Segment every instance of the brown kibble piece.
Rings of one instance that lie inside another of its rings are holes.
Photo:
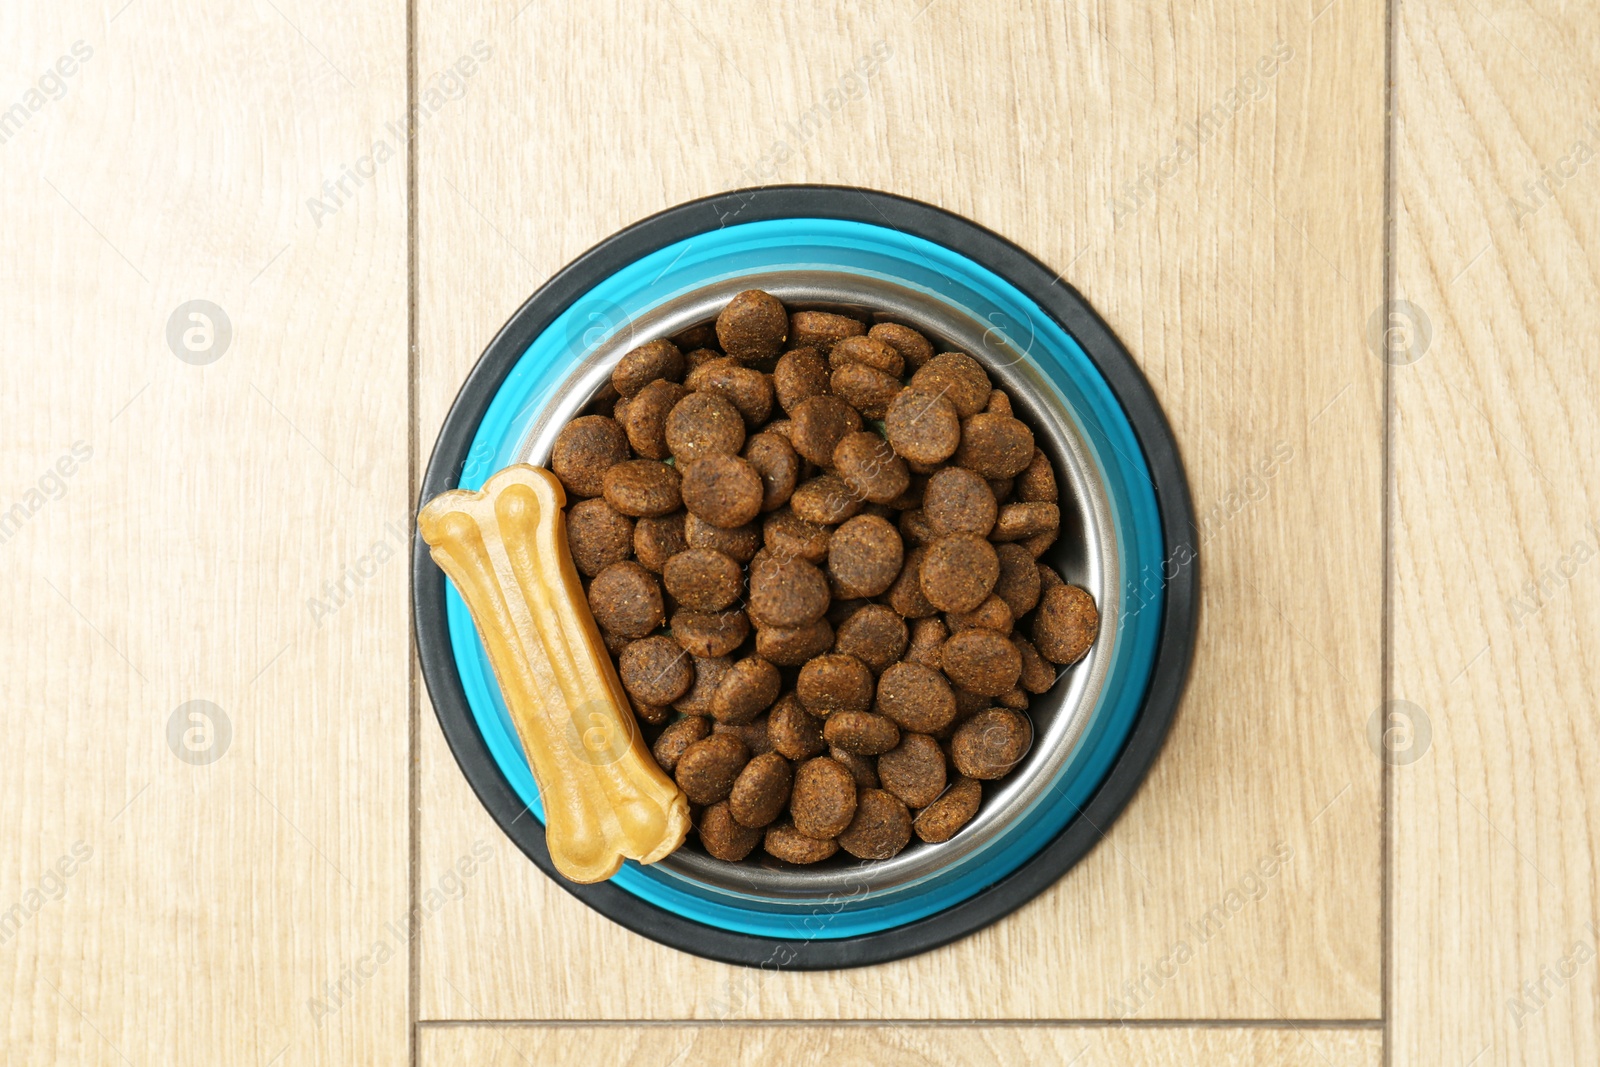
[[[714,347],[717,343],[714,322],[704,322],[686,328],[671,339],[685,353]]]
[[[792,445],[802,457],[821,466],[830,466],[837,443],[847,434],[860,430],[862,425],[859,412],[843,400],[834,396],[823,395],[811,397],[799,403],[789,412],[792,423],[789,436]]]
[[[1026,539],[1019,543],[1036,559],[1043,555],[1058,538],[1058,531],[1048,531]]]
[[[835,525],[861,512],[864,499],[836,474],[823,474],[801,484],[790,498],[790,508],[801,519],[819,525]]]
[[[999,574],[993,592],[1010,606],[1014,618],[1019,618],[1037,605],[1040,594],[1040,574],[1033,558],[1023,547],[1013,544],[996,545],[996,553],[999,564]]]
[[[647,569],[659,574],[669,557],[687,548],[684,512],[679,511],[663,516],[640,517],[634,524],[633,547],[635,557]]]
[[[1008,394],[998,388],[991,392],[990,397],[985,409],[989,413],[1009,416],[1013,415],[1013,408]]]
[[[1035,502],[1054,503],[1058,502],[1058,489],[1053,467],[1043,452],[1036,447],[1029,465],[1016,477],[1015,492],[1018,500],[1025,502]]]
[[[884,341],[868,336],[855,336],[840,339],[829,352],[829,364],[833,371],[850,364],[857,364],[869,367],[897,380],[904,375],[904,360],[896,348]]]
[[[779,666],[786,667],[800,666],[829,649],[834,641],[834,630],[824,617],[806,626],[787,628],[766,626],[757,630],[755,644],[757,654]]]
[[[899,497],[909,487],[910,475],[904,460],[896,455],[889,443],[875,433],[859,431],[846,435],[834,449],[833,464],[838,474],[859,496],[873,503],[885,504]]]
[[[693,658],[693,682],[687,693],[672,703],[674,708],[686,715],[709,716],[716,691],[732,665],[732,659],[725,657]]]
[[[955,408],[947,398],[912,387],[900,390],[889,403],[885,415],[885,432],[889,442],[899,454],[916,463],[939,463],[953,455],[961,440],[961,425]]]
[[[930,475],[924,494],[923,509],[930,527],[941,535],[967,533],[983,538],[988,536],[995,523],[998,509],[995,498],[987,482],[975,472],[958,467],[947,467]]]
[[[685,352],[686,371],[690,372],[705,364],[725,357],[713,347],[716,341],[713,334],[712,343],[708,345],[690,348],[680,344],[680,348]]]
[[[753,757],[769,753],[773,750],[768,737],[768,719],[766,715],[761,715],[747,723],[733,724],[713,723],[713,732],[733,732],[743,740]]]
[[[981,537],[968,533],[959,533],[944,537],[927,548],[927,554],[922,563],[920,581],[922,593],[933,606],[948,613],[974,610],[992,591],[999,574],[998,558],[992,545]]]
[[[975,779],[960,777],[940,797],[918,814],[913,825],[917,836],[927,843],[941,843],[949,840],[976,814],[981,802],[982,790],[981,783]]]
[[[670,775],[674,773],[683,752],[693,744],[711,735],[710,721],[706,717],[690,716],[668,725],[656,741],[652,751],[657,763]]]
[[[730,357],[748,363],[777,357],[788,334],[788,316],[781,302],[769,294],[759,290],[739,292],[716,318],[716,334],[723,351]]]
[[[901,615],[909,619],[918,619],[934,615],[939,609],[929,601],[923,592],[921,578],[923,565],[928,551],[927,547],[916,547],[907,554],[900,574],[887,593],[887,600],[890,606]]]
[[[1099,624],[1098,611],[1092,596],[1081,587],[1064,584],[1046,591],[1042,596],[1034,622],[1032,637],[1037,650],[1046,659],[1062,667],[1077,662],[1089,650],[1097,635]]]
[[[709,807],[702,813],[697,827],[702,845],[712,857],[727,862],[737,862],[743,860],[761,842],[763,835],[759,828],[752,828],[742,825],[735,819],[729,802],[721,801]]]
[[[889,607],[877,604],[869,604],[856,611],[837,627],[835,647],[838,652],[851,655],[862,661],[874,674],[879,674],[900,659],[907,649],[909,636],[905,621]]]
[[[741,563],[748,563],[760,548],[762,538],[761,531],[753,523],[727,528],[716,526],[691,513],[684,519],[684,534],[688,547],[712,549],[723,553]]]
[[[747,524],[759,514],[763,496],[762,478],[749,463],[734,455],[711,454],[689,462],[681,470],[681,492],[684,506],[690,513],[715,526],[729,529]]]
[[[941,669],[951,682],[963,689],[988,697],[997,697],[1016,686],[1022,667],[1021,654],[1005,635],[989,629],[971,629],[952,634],[943,647],[941,655]]]
[[[809,713],[796,695],[791,693],[780,699],[772,709],[768,722],[768,735],[774,751],[792,760],[804,760],[821,753],[826,748],[822,733],[823,720]]]
[[[1012,478],[1026,468],[1030,462],[1035,448],[1032,431],[1021,421],[1009,416],[986,413],[979,413],[963,421],[961,442],[953,458],[955,463],[968,468],[987,478]]]
[[[875,709],[909,732],[932,734],[941,730],[955,720],[957,708],[955,695],[944,675],[938,670],[920,663],[900,662],[886,669],[878,680]]]
[[[605,471],[602,487],[606,502],[619,513],[635,517],[663,516],[677,510],[681,505],[680,480],[678,472],[667,464],[650,459],[620,461]]]
[[[861,515],[844,522],[832,535],[829,545],[828,570],[842,589],[852,596],[870,597],[882,594],[892,585],[902,569],[904,557],[901,539],[895,527],[886,520],[874,515]]]
[[[859,363],[848,363],[834,370],[830,379],[832,393],[847,402],[863,416],[873,419],[883,419],[891,403],[904,387],[898,379],[867,365]]]
[[[801,461],[787,439],[775,433],[761,432],[750,437],[746,443],[743,454],[744,458],[760,476],[763,492],[760,511],[771,512],[787,503],[797,486],[801,471]]]
[[[711,714],[720,724],[739,725],[749,722],[771,706],[778,696],[781,681],[778,668],[758,656],[751,656],[734,663],[722,678],[712,699]]]
[[[917,663],[938,670],[940,667],[942,647],[948,636],[948,631],[943,621],[937,618],[922,618],[914,621],[911,626],[909,643],[904,657],[907,662]]]
[[[629,458],[627,438],[619,424],[611,417],[591,415],[575,419],[560,431],[552,449],[550,468],[571,497],[593,497],[601,495],[604,487],[603,478],[611,468]]]
[[[629,703],[635,715],[640,721],[649,725],[661,725],[673,717],[673,709],[666,705],[655,705],[643,703],[629,696]]]
[[[916,330],[898,323],[879,323],[869,330],[867,336],[891,345],[902,357],[905,367],[914,373],[933,358],[933,348],[930,342]]]
[[[1041,595],[1049,590],[1066,584],[1060,574],[1051,565],[1036,561],[1036,567],[1040,580]]]
[[[994,541],[1003,542],[1022,541],[1042,533],[1053,533],[1058,530],[1060,523],[1060,512],[1057,504],[1041,502],[1023,503],[1006,503],[1000,509],[995,526],[990,536]]]
[[[837,838],[838,845],[851,855],[863,860],[886,860],[899,853],[909,842],[912,831],[912,820],[905,804],[891,793],[877,789],[867,789],[860,792],[855,815],[851,823]]]
[[[833,856],[839,848],[834,839],[819,840],[801,833],[788,821],[767,827],[763,841],[763,847],[766,852],[781,861],[804,865],[819,862]]]
[[[622,637],[644,638],[664,622],[664,606],[659,585],[653,575],[635,561],[624,561],[609,565],[595,577],[588,590],[588,600],[596,622],[605,630]]]
[[[743,446],[746,437],[743,418],[728,399],[714,393],[706,392],[688,394],[672,408],[665,422],[665,439],[667,446],[680,466],[711,455],[737,456]]]
[[[990,708],[976,714],[957,729],[951,743],[952,759],[958,771],[967,777],[985,780],[997,779],[1010,772],[1027,753],[1032,741],[1032,725],[1026,716],[1007,708]]]
[[[628,404],[624,414],[618,416],[627,433],[628,441],[635,453],[644,458],[665,460],[671,453],[666,441],[666,425],[669,414],[689,392],[681,385],[666,379],[648,383]]]
[[[996,698],[996,703],[1001,706],[1020,711],[1026,711],[1029,705],[1028,693],[1019,686]]]
[[[896,723],[884,716],[862,711],[840,711],[828,717],[824,725],[824,738],[831,746],[864,756],[875,756],[892,749],[899,741],[900,733]]]
[[[766,422],[771,412],[773,400],[773,386],[767,375],[758,370],[745,366],[730,356],[701,365],[687,377],[686,384],[692,391],[713,393],[724,397],[738,410],[748,427],[758,427]]]
[[[708,658],[726,656],[735,651],[749,635],[750,627],[747,617],[742,610],[715,612],[705,612],[681,608],[670,617],[669,624],[673,639],[686,651],[695,657]]]
[[[736,733],[714,733],[688,746],[677,761],[674,779],[691,802],[697,804],[712,804],[727,798],[736,779],[750,759],[748,748]]]
[[[793,513],[792,509],[784,509],[768,517],[763,524],[763,535],[767,548],[776,559],[798,558],[818,564],[827,557],[832,532],[827,527],[803,520]]]
[[[621,397],[632,398],[653,381],[665,379],[674,382],[681,381],[685,372],[685,363],[681,350],[671,340],[660,339],[647,342],[624,355],[613,370],[610,381]]]
[[[860,789],[878,789],[880,785],[876,767],[877,761],[876,757],[860,755],[835,746],[830,746],[827,750],[830,758],[844,766],[851,774]]]
[[[946,619],[951,634],[975,628],[989,629],[1007,635],[1011,634],[1014,626],[1014,616],[1007,602],[995,594],[990,594],[979,607],[970,612],[947,614]]]
[[[938,742],[929,736],[917,733],[905,733],[897,747],[880,755],[877,768],[883,789],[893,794],[911,808],[922,808],[934,802],[946,788],[946,769],[944,752]]]
[[[793,774],[789,761],[783,756],[775,752],[753,757],[740,773],[732,787],[729,798],[730,811],[736,821],[747,827],[758,828],[768,825],[780,816],[789,800]]]
[[[934,530],[923,509],[919,508],[901,512],[897,526],[905,543],[913,547],[924,546],[937,540],[941,535]]]
[[[677,603],[692,610],[713,612],[725,609],[739,598],[742,587],[743,570],[730,556],[715,550],[690,548],[669,558],[663,568],[663,581],[667,591]]]
[[[801,764],[794,776],[790,802],[790,810],[796,830],[807,836],[822,840],[834,838],[849,825],[855,813],[858,788],[848,770],[829,757],[816,757]]]
[[[983,411],[987,404],[992,390],[987,374],[976,360],[964,353],[945,353],[934,357],[913,375],[910,385],[932,395],[942,395],[951,402],[960,417],[964,419]]]
[[[671,705],[689,691],[695,679],[694,662],[674,640],[664,636],[653,636],[625,645],[619,656],[619,676],[628,695],[643,703],[660,706]]]
[[[795,347],[811,347],[826,357],[837,342],[845,338],[864,335],[866,331],[864,324],[850,317],[822,311],[799,311],[791,315],[789,322],[790,344]]]
[[[778,361],[773,372],[773,385],[778,403],[785,413],[792,413],[797,405],[808,398],[828,394],[830,373],[823,354],[811,347],[800,347],[785,353]]]
[[[1003,478],[997,479],[991,478],[986,480],[997,502],[1003,504],[1008,502],[1014,483],[1014,478]]]
[[[627,559],[633,548],[634,522],[609,506],[603,498],[577,500],[568,510],[566,517],[566,536],[576,569],[585,576],[593,577],[610,565]]]
[[[801,559],[780,560],[771,557],[754,561],[751,566],[749,603],[748,610],[753,620],[760,625],[790,628],[806,626],[822,618],[831,598],[826,579],[815,566]]]
[[[874,683],[871,673],[862,661],[851,655],[839,653],[816,656],[802,667],[796,683],[796,692],[802,704],[814,715],[825,716],[844,711],[864,712],[872,703]]]

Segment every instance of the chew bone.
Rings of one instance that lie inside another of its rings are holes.
[[[516,464],[495,474],[478,493],[458,490],[440,494],[421,511],[417,524],[432,556],[460,592],[479,631],[536,780],[545,810],[549,853],[559,872],[574,882],[592,883],[611,877],[627,857],[649,864],[673,852],[683,841],[690,824],[687,799],[651,758],[587,604],[566,540],[562,485],[547,470]]]

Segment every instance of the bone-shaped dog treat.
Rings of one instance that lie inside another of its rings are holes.
[[[572,881],[590,883],[611,877],[627,856],[647,864],[667,856],[683,842],[690,824],[687,799],[650,756],[589,607],[568,548],[563,511],[564,491],[552,473],[526,464],[496,472],[479,492],[449,491],[434,498],[421,512],[417,523],[434,559],[459,589],[481,636],[534,774],[545,810],[548,848],[557,869]]]

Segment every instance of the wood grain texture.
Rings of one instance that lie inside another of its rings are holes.
[[[685,199],[759,182],[820,181],[877,187],[931,201],[1000,231],[1064,272],[1121,334],[1167,406],[1201,513],[1204,604],[1192,685],[1164,755],[1107,844],[1021,913],[979,935],[916,959],[855,972],[776,976],[705,963],[632,935],[579,905],[519,856],[472,797],[427,710],[423,722],[420,875],[426,884],[480,839],[495,853],[464,894],[423,927],[420,996],[422,1018],[644,1019],[843,1018],[1375,1018],[1380,1011],[1381,769],[1363,733],[1381,699],[1382,365],[1365,347],[1362,326],[1382,298],[1384,9],[1376,0],[1344,0],[1311,13],[1298,1],[1158,6],[1028,4],[1006,11],[950,0],[813,14],[791,5],[654,5],[419,2],[418,54],[424,79],[484,42],[492,54],[422,128],[419,144],[419,438],[429,443],[477,353],[516,306],[562,264],[624,224]],[[1201,945],[1191,930],[1243,885],[1249,898]],[[893,55],[869,80],[849,72],[880,40]],[[1253,873],[1281,845],[1293,858],[1269,878]],[[1195,120],[1205,124],[1197,151],[1173,155]]]
[[[1398,100],[1396,292],[1429,317],[1433,338],[1419,360],[1394,372],[1393,697],[1413,703],[1430,725],[1431,742],[1393,771],[1393,988],[1389,1002],[1393,1063],[1592,1063],[1600,1059],[1600,984],[1596,963],[1600,782],[1592,696],[1600,682],[1594,635],[1600,623],[1600,476],[1596,472],[1600,375],[1594,340],[1600,329],[1600,174],[1600,41],[1592,8],[1555,3],[1462,3],[1403,5],[1397,53]]]
[[[1070,1064],[1076,1067],[1111,1064],[1186,1065],[1275,1065],[1279,1067],[1376,1067],[1381,1061],[1381,1033],[1373,1030],[1230,1028],[1123,1028],[1052,1026],[1002,1027],[945,1027],[906,1025],[879,1027],[782,1026],[650,1027],[518,1026],[473,1025],[423,1028],[419,1067],[469,1063],[492,1067],[608,1063],[626,1067],[677,1067],[684,1064],[735,1064],[823,1062],[840,1067],[904,1067],[934,1063],[965,1067],[1020,1063]]]
[[[290,0],[257,5],[114,3],[4,6],[0,13],[0,112],[21,101],[25,116],[0,144],[6,238],[1,243],[0,508],[25,510],[5,531],[0,693],[6,723],[0,770],[0,1062],[143,1064],[397,1062],[407,1056],[407,949],[375,967],[369,954],[407,914],[407,578],[404,564],[361,557],[408,536],[404,156],[376,168],[320,226],[305,203],[405,114],[404,4],[375,0],[331,8]],[[168,316],[196,297],[221,305],[231,322],[231,342],[214,364],[191,366],[167,347]],[[307,604],[354,566],[343,606],[319,619]],[[210,721],[180,718],[169,748],[173,711],[193,699],[213,702]],[[33,107],[27,94],[65,56],[77,58]],[[342,981],[340,1004],[320,1018],[307,1003]]]

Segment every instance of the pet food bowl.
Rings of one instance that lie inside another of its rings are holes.
[[[684,204],[620,231],[561,271],[529,299],[487,347],[445,420],[422,486],[422,503],[449,488],[477,489],[492,473],[514,462],[545,464],[557,432],[595,398],[620,356],[640,343],[710,321],[735,293],[755,287],[773,293],[791,310],[820,309],[912,325],[942,350],[968,351],[1006,392],[1057,471],[1063,535],[1043,558],[1093,595],[1101,614],[1101,632],[1090,653],[1029,704],[1035,739],[1026,757],[1005,779],[986,784],[980,812],[947,843],[914,842],[889,861],[857,861],[842,852],[822,864],[794,867],[757,852],[737,865],[711,859],[693,840],[659,864],[628,863],[606,883],[578,886],[556,875],[546,849],[535,781],[465,605],[416,540],[413,564],[416,633],[424,677],[447,740],[470,784],[510,838],[563,888],[627,928],[682,950],[727,962],[786,969],[856,966],[923,952],[994,922],[1043,890],[1094,847],[1136,789],[1160,747],[1176,707],[1192,651],[1196,571],[1191,504],[1174,442],[1151,391],[1122,346],[1078,294],[1016,246],[965,220],[917,201],[845,187],[792,186],[748,190]]]

